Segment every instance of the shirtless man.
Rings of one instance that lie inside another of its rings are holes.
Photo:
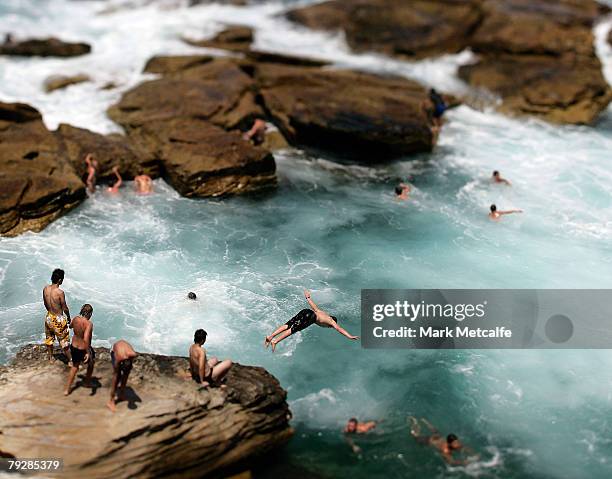
[[[492,175],[492,181],[495,183],[499,183],[504,184],[508,186],[511,186],[511,182],[506,179],[501,177],[499,171],[495,170]]]
[[[446,462],[451,465],[466,465],[470,462],[468,459],[476,460],[478,457],[472,449],[462,444],[456,435],[451,433],[445,438],[442,437],[437,429],[422,417],[420,421],[428,428],[431,433],[430,435],[421,435],[421,425],[417,419],[411,416],[409,419],[411,423],[411,434],[419,444],[428,445],[439,451]],[[459,453],[469,456],[464,459],[455,459],[453,455]]]
[[[277,344],[291,335],[303,330],[311,325],[316,323],[320,327],[332,328],[351,340],[358,340],[359,336],[353,336],[337,324],[337,318],[330,315],[321,309],[312,301],[310,292],[306,289],[304,293],[306,300],[312,309],[303,309],[286,323],[275,330],[271,335],[266,337],[264,342],[266,349],[271,343],[273,353]]]
[[[145,195],[153,193],[153,185],[151,177],[145,174],[141,173],[134,178],[134,182],[137,193]]]
[[[353,452],[357,454],[361,453],[361,448],[355,444],[350,435],[355,434],[363,434],[367,433],[376,427],[377,423],[376,421],[360,422],[355,418],[351,418],[348,422],[344,429],[345,438],[347,442],[353,451]]]
[[[115,175],[116,179],[116,181],[111,180],[108,186],[107,191],[112,194],[117,194],[122,184],[122,178],[120,174],[119,173],[118,168],[116,165],[112,170]]]
[[[113,369],[113,375],[111,385],[110,398],[106,406],[114,413],[116,410],[116,395],[117,387],[119,384],[119,400],[124,399],[124,393],[128,378],[132,368],[133,359],[138,355],[129,343],[124,340],[118,340],[113,346],[111,350],[111,361]]]
[[[243,134],[243,139],[252,141],[254,145],[258,146],[262,144],[265,140],[265,134],[267,127],[265,121],[261,119],[256,119],[251,129]]]
[[[74,332],[70,349],[72,357],[72,366],[68,375],[68,380],[64,394],[67,396],[70,394],[72,385],[79,368],[82,363],[87,364],[87,371],[85,380],[85,384],[89,385],[93,373],[95,358],[95,352],[91,347],[91,343],[93,331],[93,324],[90,320],[94,310],[90,304],[84,304],[78,316],[73,319],[70,326]]]
[[[61,269],[55,269],[52,274],[51,279],[52,284],[44,287],[43,292],[43,301],[47,312],[45,318],[45,344],[47,348],[49,362],[53,360],[53,348],[56,337],[68,360],[72,361],[69,347],[70,341],[68,327],[71,321],[69,309],[66,303],[64,291],[60,287],[63,282],[65,272]]]
[[[498,220],[500,220],[503,215],[507,215],[511,214],[522,213],[523,211],[519,209],[502,211],[497,210],[496,204],[492,204],[490,207],[489,219],[497,221]]]
[[[92,154],[86,154],[85,160],[87,167],[88,176],[87,177],[86,183],[89,193],[93,194],[95,191],[96,183],[96,179],[98,164],[97,160],[95,160]]]
[[[207,360],[206,354],[206,350],[202,347],[206,340],[207,335],[206,331],[202,329],[197,329],[194,335],[194,343],[189,350],[189,361],[191,374],[193,379],[201,383],[204,387],[208,387],[212,383],[217,383],[222,380],[229,371],[234,363],[230,360],[219,361],[215,356]]]
[[[403,201],[408,199],[411,189],[410,185],[403,183],[401,183],[395,187],[395,191],[396,199]]]

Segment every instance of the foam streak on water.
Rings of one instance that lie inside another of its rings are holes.
[[[280,345],[276,356],[263,349],[263,336],[304,307],[302,288],[310,288],[317,303],[333,312],[350,332],[359,332],[359,289],[371,287],[476,288],[612,288],[611,117],[607,114],[595,128],[550,126],[534,120],[514,119],[464,106],[450,113],[435,154],[373,168],[338,164],[293,150],[278,154],[279,189],[258,197],[202,201],[183,199],[160,180],[152,197],[133,195],[129,183],[119,198],[99,193],[42,233],[0,240],[0,361],[8,360],[20,344],[43,339],[41,291],[53,268],[61,265],[67,272],[65,287],[73,313],[86,301],[94,304],[95,344],[106,345],[124,337],[142,351],[185,354],[195,327],[208,329],[210,353],[249,364],[261,364],[278,376],[288,390],[298,434],[290,447],[292,461],[334,477],[440,477],[445,474],[493,477],[609,477],[612,472],[610,447],[611,355],[605,351],[411,352],[365,351],[333,332],[312,328]],[[30,103],[41,109],[50,128],[63,121],[102,132],[117,129],[103,113],[124,91],[145,78],[140,72],[150,55],[199,51],[180,43],[179,34],[204,37],[222,28],[222,22],[254,25],[257,47],[321,56],[344,66],[405,75],[456,93],[466,90],[454,74],[458,65],[472,58],[469,52],[411,65],[372,54],[351,55],[341,36],[309,32],[275,16],[285,7],[277,2],[242,8],[214,5],[185,9],[180,1],[8,1],[0,6],[0,29],[30,35],[56,34],[65,39],[93,43],[93,55],[66,60],[0,58],[0,99]],[[454,431],[484,454],[476,465],[449,472],[436,456],[409,441],[405,420],[407,414],[427,416],[444,432]],[[355,458],[337,432],[349,416],[386,419],[376,434],[362,441],[363,458]],[[47,74],[89,72],[95,81],[47,95],[40,88]],[[485,214],[493,201],[501,208],[521,207],[526,213],[491,225]],[[611,79],[612,51],[605,43],[609,22],[597,26],[597,48]],[[414,193],[410,203],[398,204],[390,194],[397,180],[412,178]],[[487,180],[494,168],[513,181],[513,188],[495,187]],[[122,84],[118,91],[98,91],[108,80]],[[195,291],[201,299],[193,304],[185,300],[186,291]]]

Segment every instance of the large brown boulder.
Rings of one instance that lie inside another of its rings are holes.
[[[135,359],[126,390],[127,401],[117,403],[117,412],[113,414],[105,407],[112,375],[109,349],[96,348],[95,388],[85,388],[78,378],[75,390],[66,398],[62,393],[68,369],[62,361],[47,362],[43,346],[30,345],[23,348],[8,367],[0,367],[0,399],[4,407],[0,422],[0,457],[63,457],[64,465],[61,478],[131,478],[175,477],[192,478],[224,477],[248,468],[259,458],[286,443],[293,433],[289,425],[290,412],[286,400],[286,393],[275,378],[262,368],[235,364],[227,375],[225,388],[201,388],[187,376],[188,362],[187,358],[142,354]]]
[[[243,140],[239,131],[230,131],[250,128],[255,118],[264,117],[265,113],[256,101],[255,80],[241,68],[241,63],[230,59],[190,56],[186,57],[156,57],[147,62],[146,71],[163,74],[162,78],[144,83],[125,93],[118,104],[109,109],[109,116],[124,127],[128,135],[142,151],[161,162],[166,179],[185,197],[206,197],[251,192],[275,184],[275,163],[270,152]]]
[[[427,92],[422,86],[403,78],[389,78],[351,71],[330,70],[265,64],[257,66],[257,75],[261,96],[275,123],[291,144],[326,149],[371,163],[393,156],[432,151],[435,139],[425,107],[427,103]]]
[[[242,135],[237,131],[228,132],[206,121],[192,118],[179,118],[171,120],[147,122],[141,127],[131,131],[131,137],[142,149],[153,153],[163,165],[167,181],[182,195],[188,197],[211,197],[249,192],[269,187],[275,184],[275,164],[272,154],[266,149],[254,146],[242,139]]]
[[[286,17],[310,28],[344,31],[349,45],[356,51],[372,50],[395,56],[419,58],[445,53],[453,53],[469,47],[479,55],[476,64],[461,67],[459,76],[472,85],[490,90],[503,100],[502,110],[507,112],[534,115],[549,121],[575,124],[592,123],[607,106],[612,97],[609,87],[601,71],[601,65],[594,51],[592,28],[596,20],[610,9],[592,0],[417,0],[409,2],[399,2],[392,0],[357,0],[350,2],[333,0],[289,11]]]
[[[391,55],[410,58],[420,58],[445,53],[462,51],[467,45],[472,32],[483,18],[478,1],[449,1],[413,0],[409,2],[390,0],[357,0],[349,2],[338,0],[332,0],[326,2],[296,9],[288,12],[287,17],[291,20],[313,29],[324,30],[343,30],[349,45],[354,51],[376,51]]]
[[[63,213],[78,205],[85,197],[85,187],[63,155],[56,138],[44,126],[40,113],[28,105],[0,103],[0,235],[15,235],[28,230],[39,231]]]
[[[560,123],[591,124],[607,106],[612,98],[612,93],[603,75],[601,64],[595,53],[592,29],[594,22],[605,9],[594,1],[577,2],[572,0],[553,1],[549,0],[486,0],[482,3],[486,18],[474,35],[471,44],[473,48],[480,56],[476,64],[462,66],[459,71],[460,77],[472,85],[487,89],[499,95],[503,100],[502,110],[538,116],[546,120]]]
[[[69,57],[78,56],[90,53],[92,47],[85,43],[76,43],[66,42],[56,38],[51,37],[42,39],[31,39],[17,42],[13,41],[0,44],[0,55],[23,56],[58,57]]]

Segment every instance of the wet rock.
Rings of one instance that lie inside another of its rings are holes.
[[[47,93],[52,92],[56,90],[65,88],[71,85],[92,81],[88,75],[84,74],[78,74],[72,76],[54,75],[47,78],[44,83],[44,88]]]
[[[607,106],[612,96],[601,70],[601,65],[594,51],[592,29],[594,22],[611,9],[592,0],[472,0],[462,1],[436,0],[401,2],[390,0],[358,0],[351,2],[334,0],[289,11],[286,16],[291,20],[314,29],[343,30],[349,45],[356,51],[376,51],[403,58],[420,58],[472,48],[479,56],[476,64],[463,66],[459,72],[460,77],[474,86],[488,89],[503,100],[502,110],[506,112],[532,115],[554,122],[581,124],[592,123]]]
[[[444,1],[416,0],[409,2],[400,2],[393,0],[357,0],[350,2],[334,0],[289,11],[286,16],[291,20],[313,29],[322,30],[342,30],[350,47],[356,51],[374,51],[401,57],[418,58],[460,51],[467,46],[471,34],[481,21],[482,17],[478,1]]]
[[[117,165],[124,180],[131,180],[137,175],[143,173],[155,178],[161,175],[159,162],[153,157],[138,149],[123,135],[117,134],[103,135],[62,123],[55,133],[59,141],[62,152],[78,176],[85,182],[87,171],[84,159],[87,154],[92,154],[98,162],[98,170],[97,177],[99,182],[109,179],[115,179],[112,169]]]
[[[147,70],[163,74],[163,78],[144,83],[125,93],[118,104],[109,109],[109,116],[124,127],[128,135],[142,150],[162,163],[166,178],[183,196],[196,197],[217,196],[255,191],[275,184],[275,163],[269,151],[255,147],[242,139],[239,131],[226,131],[249,128],[255,118],[264,116],[264,110],[256,103],[254,79],[242,69],[239,63],[228,58],[193,57],[160,57],[152,59],[147,65]]]
[[[90,53],[91,49],[90,45],[83,43],[77,43],[65,42],[59,39],[51,37],[51,38],[25,40],[17,42],[16,41],[6,42],[0,46],[0,55],[25,56],[56,57],[69,57],[78,56]]]
[[[244,26],[230,26],[213,37],[214,38],[203,40],[196,40],[185,38],[184,41],[189,44],[195,46],[237,51],[245,51],[249,49],[254,39],[253,31],[250,27]]]
[[[257,459],[286,443],[293,434],[288,422],[290,414],[286,401],[286,393],[275,378],[262,368],[235,364],[226,379],[226,389],[215,388],[203,389],[185,375],[189,364],[186,358],[141,354],[135,360],[126,391],[127,401],[119,402],[115,414],[105,409],[111,377],[110,355],[108,349],[96,347],[95,389],[85,388],[77,378],[77,387],[67,399],[61,393],[68,369],[61,360],[51,364],[46,361],[44,347],[31,345],[24,348],[4,371],[6,381],[0,384],[0,399],[3,405],[3,413],[0,422],[0,450],[5,454],[20,457],[60,457],[64,459],[63,478],[87,478],[170,477],[178,471],[184,478],[225,477],[230,471],[243,470]]]
[[[61,152],[60,146],[52,133],[47,130],[38,111],[27,105],[0,103],[0,234],[12,236],[27,231],[40,231],[63,213],[78,205],[85,197],[85,187]]]
[[[431,151],[434,141],[430,121],[423,105],[427,103],[427,92],[423,87],[409,80],[377,76],[365,73],[263,64],[257,66],[260,94],[275,123],[289,142],[295,145],[327,149],[365,162],[372,163],[395,156]]]

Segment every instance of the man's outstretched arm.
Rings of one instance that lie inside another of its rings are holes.
[[[523,213],[523,210],[517,209],[513,209],[515,210],[498,211],[499,214],[502,215],[506,215],[519,213]]]
[[[304,290],[304,294],[307,301],[311,308],[315,311],[321,311],[311,298],[311,295],[310,291],[306,290]]]
[[[343,328],[339,326],[336,324],[334,327],[339,333],[352,340],[358,340],[359,338],[358,336],[354,336],[349,333]]]

